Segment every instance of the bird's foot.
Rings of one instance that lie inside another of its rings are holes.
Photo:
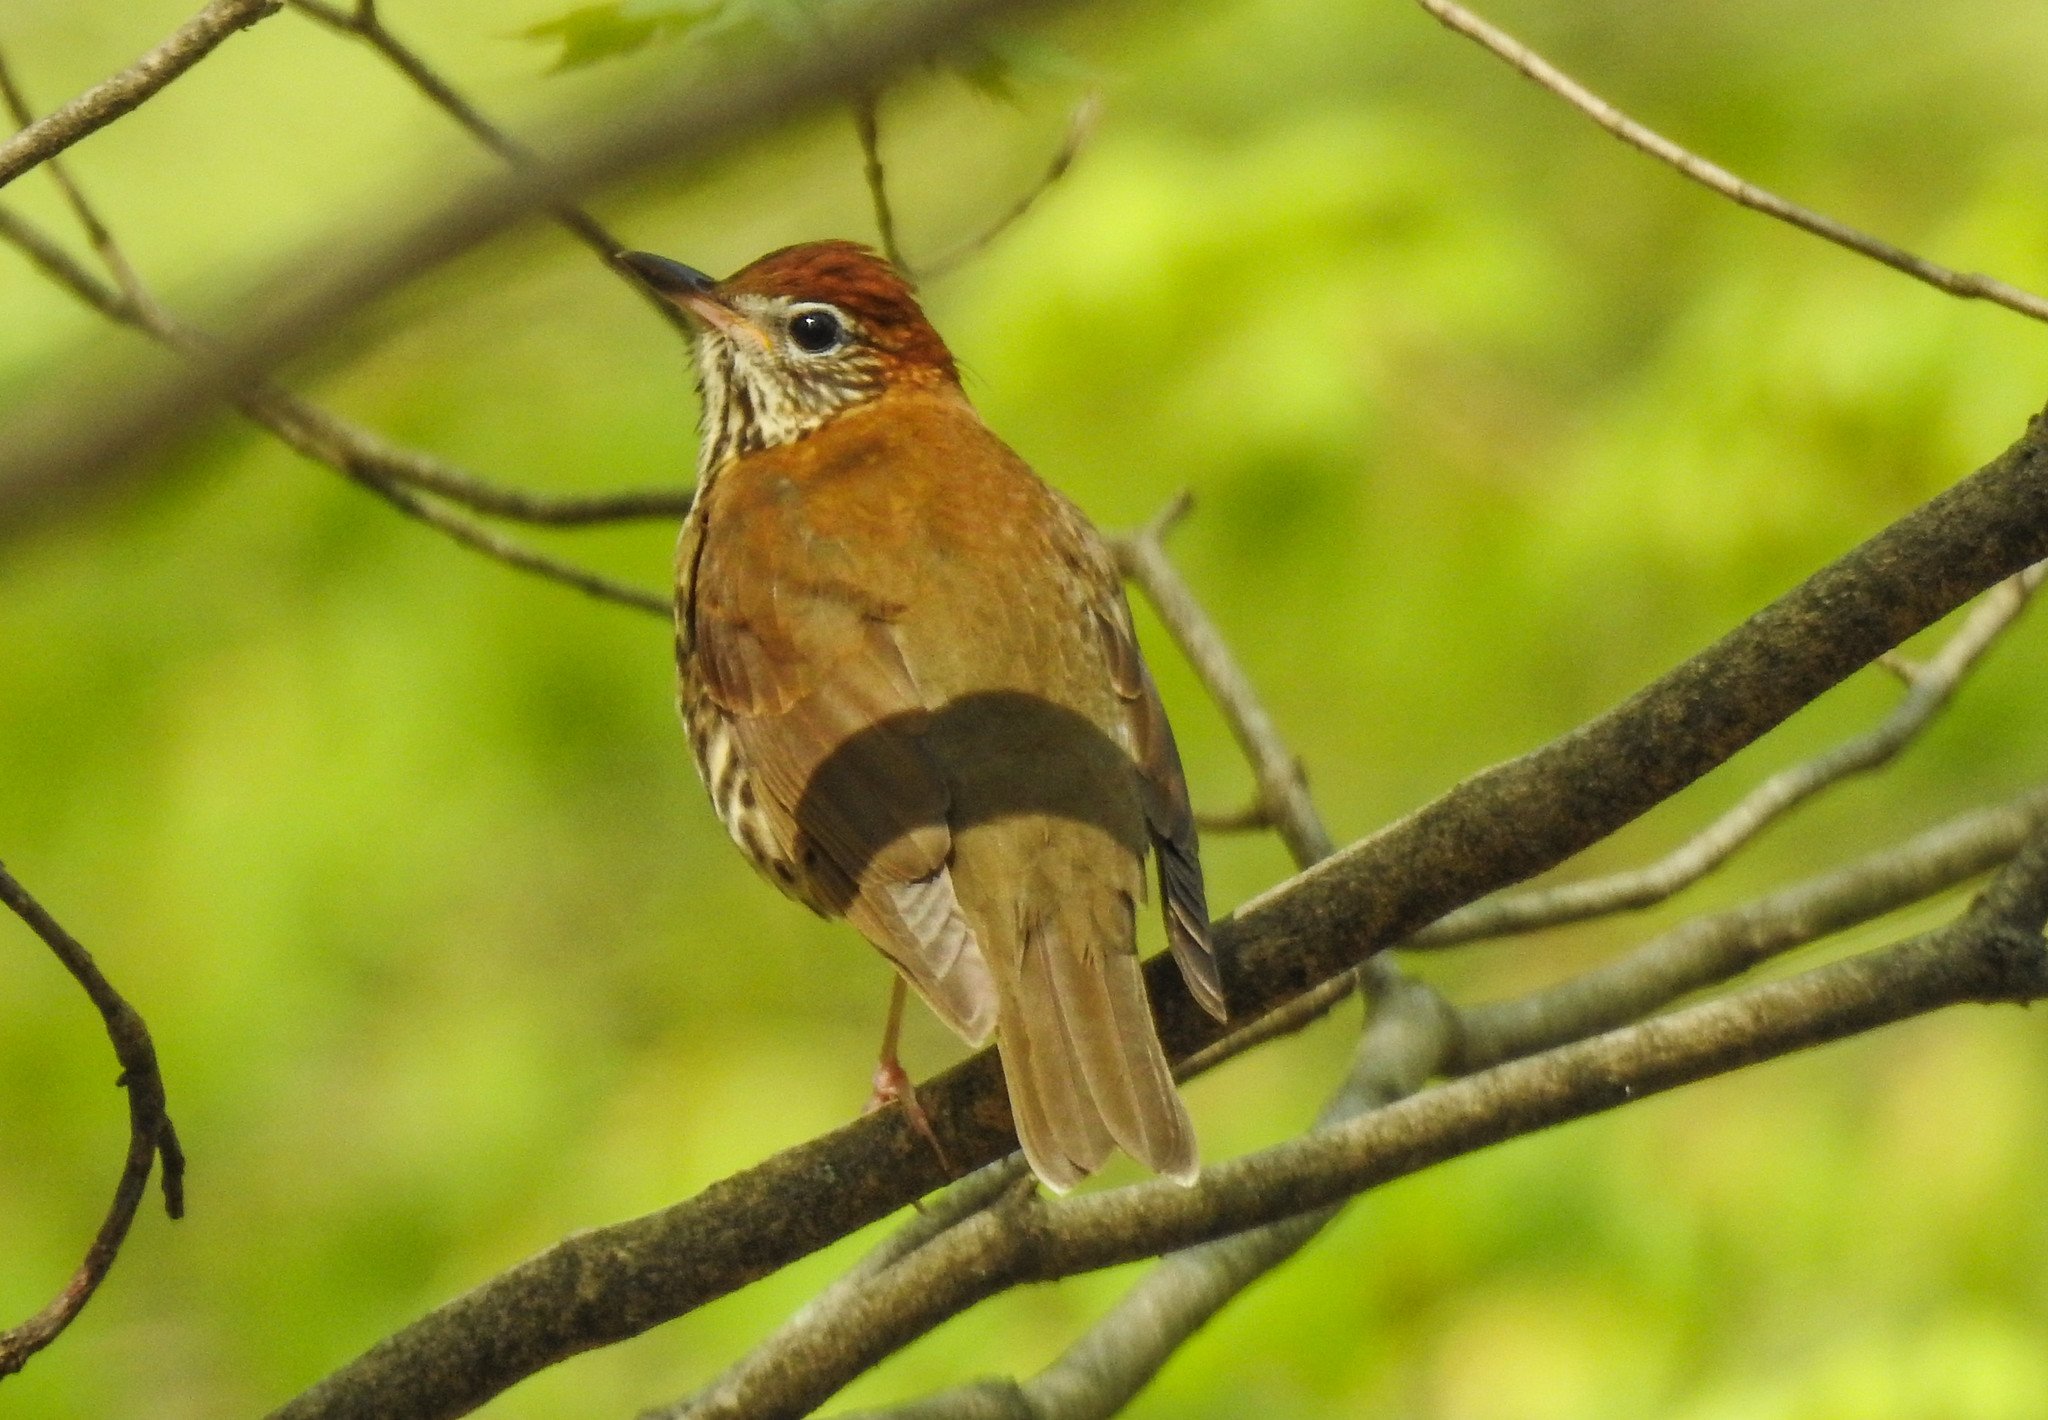
[[[886,1057],[878,1061],[872,1079],[872,1092],[862,1111],[864,1116],[894,1104],[901,1103],[912,1126],[929,1144],[949,1179],[958,1176],[918,1098],[915,1087],[900,1062],[894,1058]]]

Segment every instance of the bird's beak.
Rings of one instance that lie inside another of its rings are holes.
[[[677,306],[715,331],[729,338],[745,335],[765,345],[765,339],[753,324],[717,297],[715,280],[694,267],[651,253],[628,251],[619,253],[615,259],[619,265],[630,271],[659,296]]]

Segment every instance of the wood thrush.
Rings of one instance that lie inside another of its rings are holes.
[[[1097,531],[986,427],[963,394],[952,357],[896,269],[864,246],[830,240],[773,251],[722,282],[668,259],[631,252],[621,262],[696,319],[702,427],[697,495],[680,537],[675,605],[682,714],[698,769],[729,834],[765,877],[823,915],[847,917],[954,1031],[976,1046],[996,1036],[1020,1143],[1036,1175],[1057,1190],[1073,1186],[1119,1145],[1160,1174],[1191,1182],[1197,1143],[1156,1034],[1133,939],[1148,847],[1155,851],[1168,940],[1190,991],[1219,1020],[1224,1012],[1189,801],[1173,736],[1137,645],[1112,556]]]

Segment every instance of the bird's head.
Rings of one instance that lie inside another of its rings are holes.
[[[801,439],[836,416],[899,386],[958,383],[954,361],[897,269],[873,250],[849,241],[832,240],[787,247],[763,256],[721,282],[681,263],[640,252],[623,253],[618,259],[653,290],[688,313],[697,327],[696,362],[704,414],[699,474],[709,475],[731,457]]]

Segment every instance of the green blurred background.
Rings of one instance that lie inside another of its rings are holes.
[[[0,1392],[7,1417],[217,1417],[264,1410],[410,1318],[572,1230],[647,1211],[850,1116],[863,1099],[887,979],[850,929],[813,920],[750,874],[714,822],[680,743],[664,629],[467,554],[226,418],[156,460],[132,494],[0,555],[0,855],[89,946],[153,1024],[192,1168],[186,1221],[148,1211],[83,1321]],[[2048,333],[2008,313],[1954,301],[1715,199],[1629,152],[1406,4],[1249,0],[1074,15],[1050,35],[1077,69],[998,101],[942,74],[893,95],[883,118],[910,253],[948,250],[1030,183],[1086,84],[1106,93],[1101,133],[1073,174],[991,251],[928,291],[991,423],[1107,527],[1137,523],[1186,486],[1199,500],[1173,549],[1249,665],[1345,840],[1604,709],[1816,567],[2004,448],[2048,392]],[[2034,1017],[1961,1010],[1535,1137],[1380,1191],[1208,1329],[1129,1412],[1143,1417],[2038,1417],[2048,1413],[2048,1047]],[[1742,173],[1954,264],[2048,287],[2048,8],[2002,0],[1753,0],[1680,9],[1506,0],[1490,11],[1622,104]],[[388,301],[295,378],[342,411],[513,484],[566,491],[679,481],[691,466],[694,405],[677,341],[581,248],[537,224]],[[368,54],[289,13],[266,22],[73,156],[138,265],[177,308],[202,313],[277,255],[419,204],[486,161]],[[1730,903],[2031,783],[2048,770],[2040,625],[2023,625],[1904,762],[1809,809],[1676,909],[1467,952],[1420,968],[1470,1000],[1554,979],[1700,907]],[[125,1131],[108,1050],[81,996],[24,930],[0,922],[0,1318],[25,1316],[67,1276],[103,1208]],[[596,204],[630,241],[723,272],[775,244],[872,231],[848,123],[797,130],[713,172],[651,180]],[[489,1407],[499,1417],[620,1416],[697,1384],[845,1265],[860,1239],[648,1336],[559,1367]],[[485,105],[545,146],[555,116],[676,64],[675,48],[560,77],[520,31],[563,1],[385,0],[389,20]],[[1129,1280],[1118,1273],[1004,1297],[912,1348],[849,1393],[867,1404],[1048,1359]],[[170,31],[192,0],[0,0],[0,42],[44,105],[79,91]],[[0,251],[0,409],[64,388],[114,392],[137,347]],[[1191,1087],[1209,1154],[1256,1148],[1306,1121],[1356,1036],[1351,1008]],[[1897,695],[1873,670],[1570,870],[1618,868],[1672,846],[1763,775],[1874,721]],[[1144,626],[1202,804],[1234,808],[1249,779],[1216,716],[1149,621]],[[562,551],[652,586],[666,575],[671,528],[547,536]],[[1219,912],[1286,874],[1272,841],[1215,837],[1205,851]],[[1957,899],[1907,912],[1826,950],[1874,943],[1943,919]],[[959,1053],[924,1016],[906,1047],[919,1075]],[[40,177],[5,194],[19,210],[62,220]]]

